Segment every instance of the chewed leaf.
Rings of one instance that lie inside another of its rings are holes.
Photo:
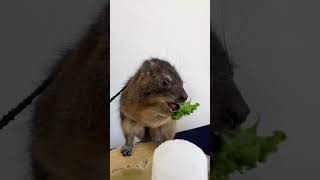
[[[188,101],[184,102],[179,104],[179,109],[172,115],[172,119],[174,120],[178,120],[182,118],[184,116],[190,115],[192,113],[201,105],[199,103],[191,104],[191,100]]]
[[[236,130],[232,130],[227,132],[223,132],[222,137],[222,142],[221,146],[219,150],[215,155],[213,159],[214,163],[212,170],[211,179],[218,180],[229,180],[231,175],[236,172],[243,173],[248,170],[253,169],[257,167],[259,163],[264,163],[271,154],[276,153],[279,148],[280,143],[286,140],[286,134],[282,131],[274,131],[272,135],[268,136],[259,136],[257,133],[257,128],[259,125],[260,120],[260,116],[258,114],[256,123],[252,126],[248,128],[241,128]]]

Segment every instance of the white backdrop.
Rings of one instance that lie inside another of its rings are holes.
[[[173,64],[177,69],[185,83],[185,88],[189,96],[194,101],[200,103],[200,108],[192,115],[178,122],[177,130],[182,131],[210,124],[210,19],[210,0],[111,0],[111,63],[110,96],[112,96],[120,90],[126,81],[137,69],[144,60],[153,57],[157,57],[167,60]],[[110,125],[111,129],[110,142],[111,140],[110,148],[120,147],[124,142],[124,140],[120,126],[118,97],[111,105],[110,114]]]

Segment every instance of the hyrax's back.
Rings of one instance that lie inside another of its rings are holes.
[[[31,146],[33,175],[34,180],[106,180],[108,167],[107,156],[107,144],[108,139],[107,124],[108,113],[107,104],[108,81],[107,77],[109,69],[109,7],[106,7],[104,11],[99,17],[97,22],[91,28],[75,49],[71,50],[61,61],[55,70],[56,78],[43,95],[39,98],[36,109],[32,130],[32,142]]]

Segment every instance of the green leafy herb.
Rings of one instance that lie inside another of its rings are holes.
[[[199,103],[191,104],[191,100],[184,102],[179,104],[179,107],[177,111],[172,115],[172,119],[174,120],[178,120],[182,118],[184,116],[185,116],[189,115],[195,111],[200,104]]]
[[[257,122],[251,127],[244,129],[239,129],[231,131],[225,132],[222,136],[222,145],[220,151],[213,155],[211,178],[213,180],[229,180],[229,176],[234,172],[238,172],[242,174],[245,170],[249,170],[253,169],[257,167],[258,163],[264,163],[269,155],[273,153],[277,152],[279,144],[284,141],[285,141],[286,137],[285,133],[281,131],[274,131],[273,135],[264,137],[257,135],[257,127],[259,124],[259,116]]]

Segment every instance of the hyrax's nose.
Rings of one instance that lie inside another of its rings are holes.
[[[186,101],[188,98],[188,96],[186,92],[185,91],[184,89],[182,93],[181,92],[180,101],[182,102]]]

